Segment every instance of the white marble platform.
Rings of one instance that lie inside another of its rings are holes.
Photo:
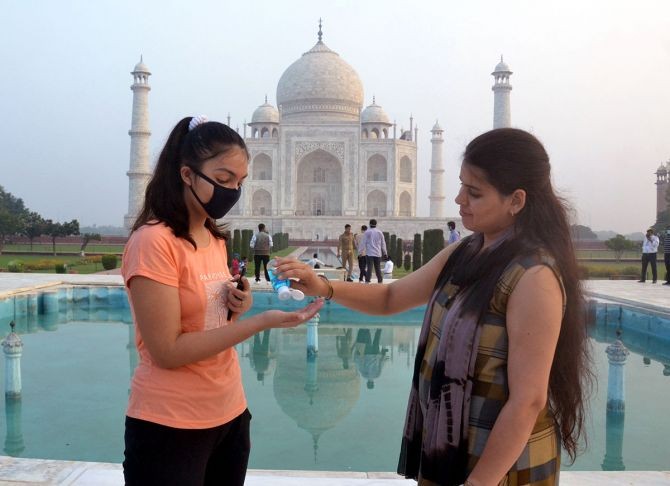
[[[122,466],[119,464],[15,458],[0,455],[0,486],[21,485],[96,486],[123,486]],[[416,483],[410,480],[401,479],[395,473],[332,472],[322,471],[284,471],[250,470],[245,484],[249,486],[310,486],[316,484],[320,486],[409,486]],[[627,471],[625,472],[561,472],[561,486],[653,486],[670,485],[670,472]]]

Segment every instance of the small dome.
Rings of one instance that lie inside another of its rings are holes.
[[[657,172],[658,173],[667,173],[667,170],[665,165],[663,164],[661,164],[658,169]]]
[[[439,123],[436,119],[436,122],[433,127],[431,131],[443,131],[443,130],[439,124]]]
[[[272,123],[279,124],[279,115],[278,111],[272,104],[268,103],[266,98],[266,102],[258,107],[253,113],[251,123]]]
[[[134,68],[133,73],[138,72],[144,73],[151,74],[148,67],[143,63],[143,60],[141,56],[140,62],[137,63]]]
[[[365,108],[361,113],[361,123],[376,123],[392,125],[391,124],[388,116],[381,106],[376,104],[374,97],[373,99],[373,103]]]
[[[507,72],[511,73],[511,71],[508,65],[508,64],[503,61],[503,57],[501,55],[501,59],[500,61],[496,66],[494,70],[494,74],[496,72]]]

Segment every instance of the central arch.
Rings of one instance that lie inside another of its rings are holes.
[[[342,169],[340,161],[333,155],[321,149],[318,149],[304,156],[297,166],[297,187],[296,210],[297,214],[302,215],[327,216],[342,216]]]

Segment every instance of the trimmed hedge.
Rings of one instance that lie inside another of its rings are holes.
[[[102,255],[101,261],[102,265],[105,270],[111,270],[116,268],[117,266],[118,259],[116,255],[112,254],[108,254],[106,255]]]
[[[414,235],[413,247],[412,264],[412,269],[416,270],[422,266],[422,243],[421,234],[418,233]]]

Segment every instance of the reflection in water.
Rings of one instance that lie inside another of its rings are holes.
[[[253,429],[258,451],[264,443],[273,453],[255,457],[254,467],[283,464],[287,468],[309,468],[313,456],[320,469],[391,470],[398,454],[394,448],[401,430],[419,330],[417,313],[400,317],[394,316],[377,319],[346,310],[331,302],[320,315],[317,353],[307,354],[307,326],[263,331],[238,346],[251,407],[263,400],[263,416],[273,424],[259,428],[259,419]],[[643,442],[652,432],[642,436],[639,430],[651,422],[655,439],[668,427],[660,417],[640,417],[641,401],[667,395],[667,390],[651,390],[646,396],[637,384],[652,374],[655,381],[670,384],[661,374],[670,374],[670,345],[668,340],[655,337],[651,333],[663,334],[657,316],[646,316],[611,305],[593,312],[594,324],[588,331],[595,340],[609,344],[616,342],[616,330],[623,329],[621,344],[637,355],[620,366],[622,379],[628,372],[628,436],[624,459],[624,414],[610,411],[603,417],[605,402],[593,410],[598,439],[593,450],[579,467],[617,470],[640,467],[640,455],[646,459],[652,455]],[[109,290],[92,296],[77,295],[81,309],[73,308],[74,291],[53,290],[50,300],[38,301],[39,314],[30,316],[29,309],[34,307],[30,298],[16,301],[17,308],[26,314],[16,316],[17,332],[24,334],[62,328],[76,316],[85,316],[89,319],[130,322],[131,318],[126,304],[111,305],[112,298],[126,298]],[[48,400],[41,407],[31,400],[23,403],[23,430],[21,419],[21,401],[5,401],[5,454],[17,456],[29,452],[45,458],[54,450],[40,445],[45,442],[53,444],[55,438],[34,424],[36,416],[47,420],[60,410],[50,410]],[[133,326],[128,326],[127,345],[125,333],[121,340],[126,352],[131,376],[137,363]],[[128,384],[124,368],[122,380],[108,385],[122,391],[115,420],[122,415],[126,405],[124,390]],[[255,305],[280,307],[273,294],[255,295]],[[1,317],[13,314],[15,302],[0,302]],[[605,362],[601,368],[600,389],[606,388]],[[277,434],[281,434],[286,452],[276,450]],[[73,378],[65,377],[59,391],[68,389]],[[662,468],[657,462],[641,463],[649,468]],[[300,447],[305,448],[306,463],[300,461]],[[117,456],[96,458],[103,461],[119,461]],[[370,380],[374,386],[373,393],[364,389]],[[599,345],[598,361],[603,361],[602,349]],[[72,372],[76,382],[80,375],[76,370]],[[39,370],[48,367],[48,363],[40,363]],[[115,422],[107,426],[111,430],[119,424]],[[95,441],[104,442],[109,437],[100,437]],[[641,360],[651,368],[644,370]],[[8,321],[0,322],[2,330]]]
[[[21,409],[22,403],[21,398],[17,398],[5,397],[5,409],[6,431],[4,446],[4,451],[8,456],[19,457],[25,448],[21,425]]]
[[[367,389],[373,389],[375,384],[374,380],[380,377],[384,363],[388,358],[388,348],[381,348],[380,343],[382,329],[375,329],[374,340],[369,329],[358,329],[356,341],[353,347],[353,355],[355,364],[361,376],[367,380]]]
[[[605,455],[601,466],[604,471],[620,471],[625,470],[623,451],[625,412],[625,366],[627,358],[630,353],[628,348],[643,356],[643,365],[650,366],[653,359],[662,363],[670,363],[670,343],[647,331],[654,328],[660,336],[667,333],[667,323],[657,316],[650,314],[644,314],[618,305],[598,304],[592,300],[589,311],[589,334],[598,341],[611,343],[606,349],[608,360],[608,371],[605,434]],[[669,364],[663,364],[667,370]]]
[[[606,348],[609,366],[608,373],[606,413],[606,452],[602,465],[602,469],[607,471],[614,470],[624,470],[623,455],[623,444],[625,409],[625,383],[624,368],[629,352],[620,339],[622,330],[616,330],[617,339]]]
[[[273,392],[276,400],[282,411],[294,421],[298,427],[312,435],[314,461],[317,462],[318,442],[323,433],[333,428],[345,417],[349,414],[359,399],[360,391],[360,378],[355,369],[342,367],[342,359],[338,353],[338,337],[341,337],[338,329],[328,328],[320,330],[318,354],[306,352],[306,328],[281,330],[282,348],[281,352],[277,357],[277,365],[273,382]]]
[[[256,376],[258,381],[264,383],[266,373],[270,371],[271,362],[274,361],[274,349],[271,349],[270,342],[271,330],[267,329],[260,333],[253,336],[253,343],[251,346],[251,350],[248,354],[251,366],[254,371],[256,371]]]

